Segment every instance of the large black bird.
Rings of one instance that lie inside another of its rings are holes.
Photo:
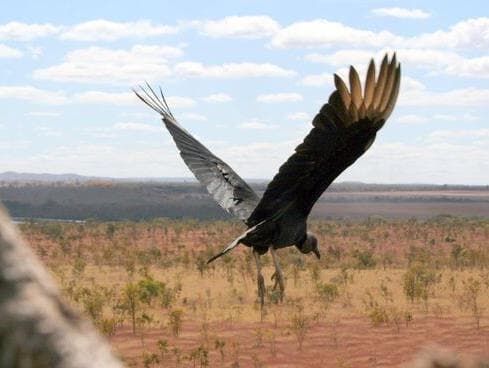
[[[141,88],[142,92],[133,91],[143,102],[161,115],[163,122],[172,136],[185,163],[221,207],[245,222],[248,229],[232,242],[221,252],[207,262],[211,262],[241,244],[252,248],[257,267],[258,294],[263,307],[265,290],[264,281],[261,271],[260,256],[270,250],[275,266],[275,286],[279,286],[282,298],[284,294],[284,281],[275,250],[295,245],[301,253],[313,253],[320,259],[317,238],[307,230],[307,218],[314,204],[334,179],[359,158],[372,145],[377,133],[393,110],[399,91],[401,71],[394,54],[390,62],[387,55],[383,58],[378,76],[373,59],[369,65],[363,92],[358,74],[352,66],[349,72],[350,91],[338,75],[334,75],[336,89],[312,121],[313,128],[293,154],[280,168],[260,199],[245,181],[235,173],[233,169],[204,146],[180,125],[172,114],[161,91],[159,97],[148,84],[148,90]]]

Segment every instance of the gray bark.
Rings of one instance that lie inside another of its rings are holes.
[[[53,280],[29,247],[24,242],[2,208],[0,208],[0,367],[31,368],[91,368],[95,367],[114,368],[122,368],[122,364],[113,355],[108,344],[85,319],[81,318],[75,313],[61,300],[59,292]]]

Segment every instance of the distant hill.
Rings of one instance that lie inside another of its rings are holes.
[[[72,173],[59,174],[39,173],[21,173],[9,171],[0,173],[0,186],[29,184],[34,185],[38,184],[43,185],[51,183],[64,184],[88,184],[86,185],[98,184],[102,182],[117,183],[172,183],[176,184],[181,183],[198,183],[196,179],[192,177],[142,177],[120,178],[89,176],[85,176]],[[463,190],[489,190],[489,185],[479,185],[475,186],[467,185],[459,185],[417,184],[380,184],[374,183],[352,182],[347,181],[345,182],[334,182],[327,191],[333,192],[372,191],[440,191]],[[267,179],[253,179],[245,178],[246,181],[257,190],[264,190],[268,181]]]
[[[197,182],[194,178],[162,177],[148,178],[114,178],[108,177],[86,176],[70,173],[60,174],[38,173],[21,173],[9,171],[7,172],[0,173],[0,182],[11,183],[9,182],[26,183],[84,183],[92,181],[128,182]]]
[[[64,174],[58,174],[36,173],[21,173],[9,171],[10,172],[6,172],[0,173],[0,181],[9,182],[81,182],[91,180],[95,177],[88,177],[70,173]]]

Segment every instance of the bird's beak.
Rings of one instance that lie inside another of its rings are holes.
[[[313,251],[317,258],[320,259],[321,257],[319,250],[316,248],[314,249],[313,250]]]

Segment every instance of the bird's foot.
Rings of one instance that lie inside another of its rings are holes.
[[[271,281],[275,281],[272,290],[276,290],[276,289],[278,285],[278,281],[277,272],[274,272],[271,277]]]
[[[275,291],[277,289],[277,285],[279,287],[280,295],[280,302],[283,302],[284,295],[285,291],[285,287],[284,278],[282,272],[278,271],[275,271],[272,276],[270,280],[275,281],[274,285],[272,289]]]

